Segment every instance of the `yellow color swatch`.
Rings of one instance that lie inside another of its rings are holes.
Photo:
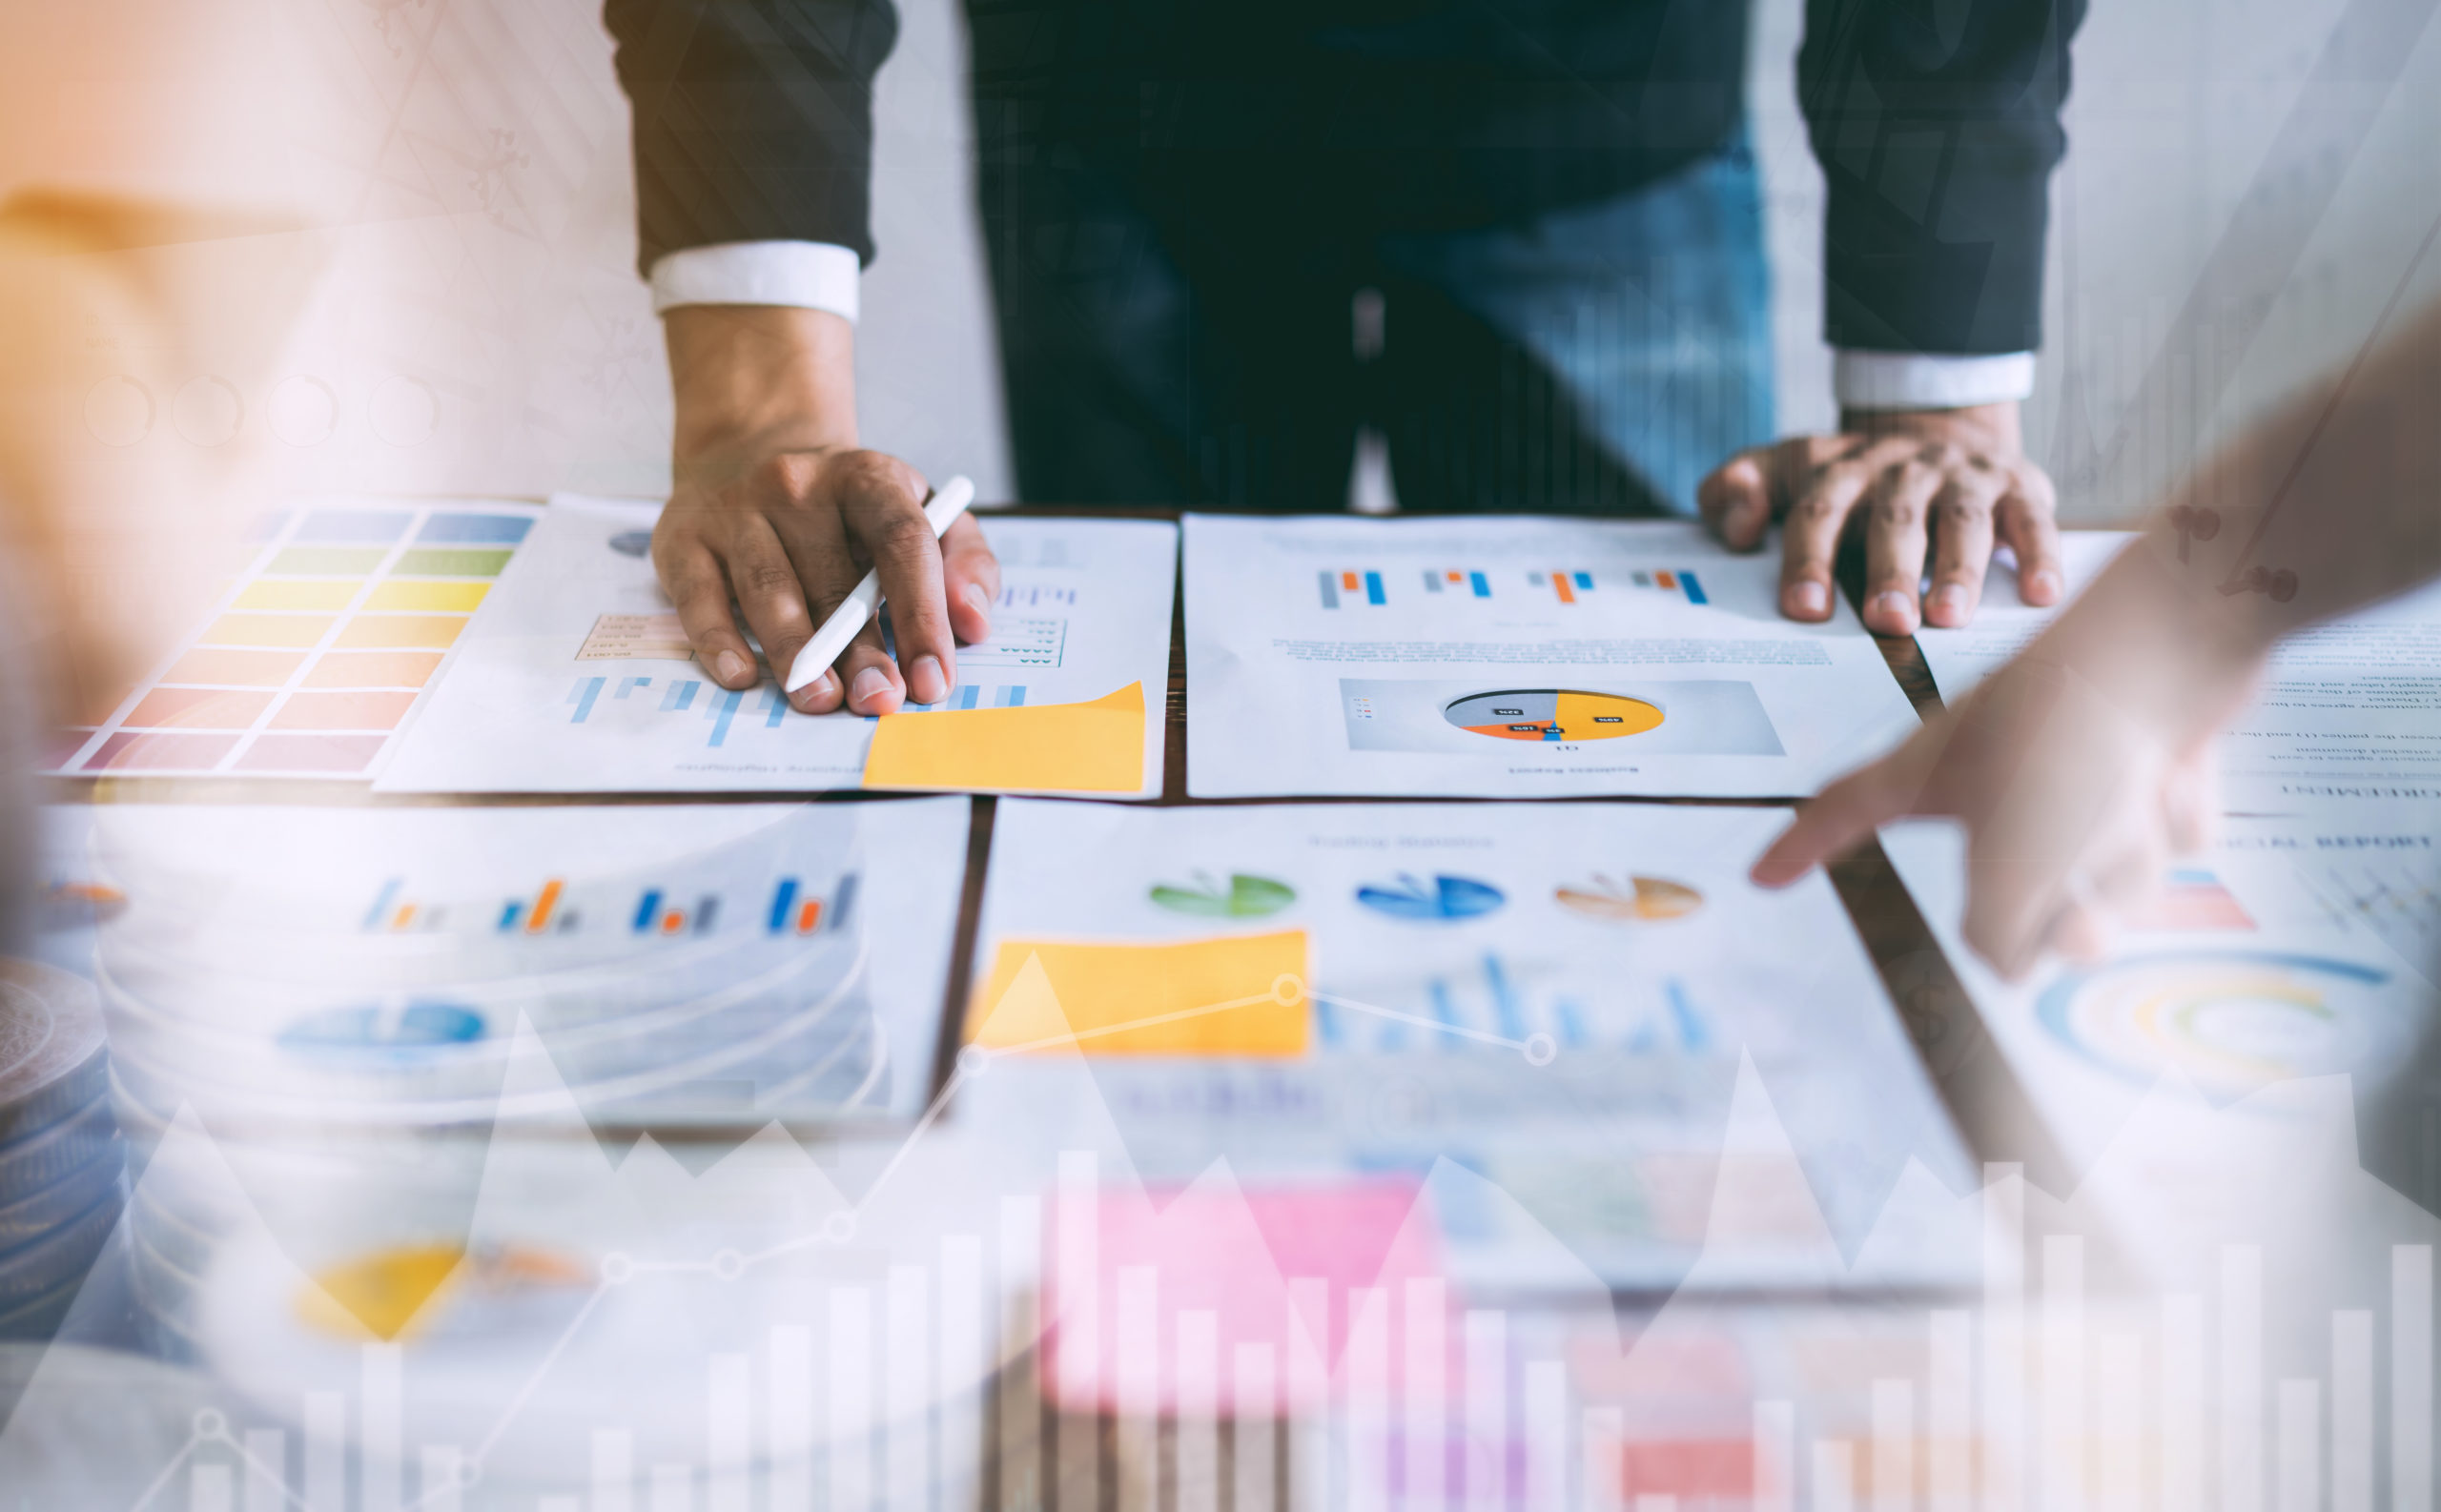
[[[1145,709],[1141,684],[1138,683],[1091,703],[894,713],[879,719],[863,777],[864,787],[993,791],[1138,792],[1142,788]]]
[[[419,615],[377,616],[359,615],[351,620],[334,644],[343,649],[448,648],[466,623],[465,617]]]
[[[230,613],[217,618],[199,639],[201,644],[287,647],[310,647],[318,643],[332,622],[331,617],[322,615],[290,615]]]
[[[490,587],[489,582],[392,580],[384,582],[375,589],[364,607],[374,610],[471,611],[480,606]]]
[[[1086,1054],[1296,1056],[1307,1051],[1310,1017],[1305,1003],[1309,943],[1303,930],[1162,944],[1094,944],[1010,941],[1000,943],[991,971],[975,998],[968,1037],[980,1046],[997,1050],[1074,1048]]]
[[[334,610],[346,608],[362,583],[360,580],[259,580],[248,585],[236,599],[234,607],[243,610]]]

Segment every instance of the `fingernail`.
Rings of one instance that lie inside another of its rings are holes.
[[[939,661],[933,654],[918,656],[913,666],[909,680],[912,696],[917,703],[937,704],[947,696],[948,687]]]
[[[1913,621],[1913,606],[1905,594],[1894,590],[1882,593],[1874,599],[1872,606],[1888,621],[1895,621],[1903,624]]]
[[[1819,615],[1826,611],[1828,604],[1827,587],[1818,582],[1809,580],[1797,582],[1789,589],[1788,602],[1792,612],[1803,615]]]
[[[2058,594],[2063,586],[2060,573],[2048,568],[2037,570],[2027,581],[2026,586],[2030,594],[2047,599]]]
[[[1964,621],[1968,612],[1967,593],[1963,585],[1954,583],[1941,586],[1933,595],[1932,607],[1945,623]]]
[[[850,703],[867,710],[874,700],[890,692],[891,684],[889,678],[877,668],[868,666],[856,675],[850,686]]]
[[[814,705],[836,697],[838,684],[835,673],[826,668],[818,677],[790,695],[792,703],[802,712],[814,712]]]
[[[733,683],[749,675],[752,665],[742,656],[734,650],[722,650],[715,661],[715,669],[718,679],[724,683]]]
[[[992,596],[978,583],[969,582],[963,590],[963,598],[977,613],[988,615],[993,603]]]

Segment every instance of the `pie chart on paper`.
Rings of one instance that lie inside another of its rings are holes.
[[[1488,914],[1504,905],[1506,895],[1490,884],[1465,877],[1443,874],[1427,880],[1403,873],[1394,883],[1360,887],[1355,898],[1362,907],[1392,917],[1417,922],[1448,923]]]
[[[1254,874],[1233,872],[1225,886],[1211,877],[1199,875],[1192,885],[1160,884],[1149,890],[1150,902],[1169,911],[1197,916],[1231,918],[1266,917],[1289,907],[1297,898],[1294,889],[1282,882]]]
[[[1664,710],[1653,703],[1629,696],[1570,689],[1498,690],[1466,696],[1448,705],[1444,713],[1448,723],[1476,735],[1514,741],[1551,742],[1614,739],[1647,732],[1664,724]]]
[[[1560,906],[1584,916],[1612,922],[1655,922],[1686,917],[1697,911],[1704,902],[1701,891],[1686,884],[1638,874],[1620,879],[1597,875],[1590,885],[1564,886],[1555,890],[1555,900]]]

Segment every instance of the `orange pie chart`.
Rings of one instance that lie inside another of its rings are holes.
[[[1500,690],[1467,696],[1448,705],[1444,713],[1449,723],[1475,734],[1508,740],[1543,742],[1603,740],[1643,733],[1664,724],[1664,709],[1651,702],[1623,695],[1567,689]]]

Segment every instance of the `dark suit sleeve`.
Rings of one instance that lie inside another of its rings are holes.
[[[2030,351],[2039,345],[2049,174],[2066,146],[2059,116],[2070,84],[2068,41],[2083,14],[2085,0],[1808,0],[1806,34],[1799,60],[1799,89],[1814,150],[1827,179],[1825,337],[1836,347],[1963,356]]]
[[[895,39],[897,19],[892,0],[606,0],[604,18],[616,42],[616,72],[630,101],[642,270],[670,251],[723,242],[787,239],[825,241],[851,247],[868,263],[873,255],[869,215],[873,77]]]

